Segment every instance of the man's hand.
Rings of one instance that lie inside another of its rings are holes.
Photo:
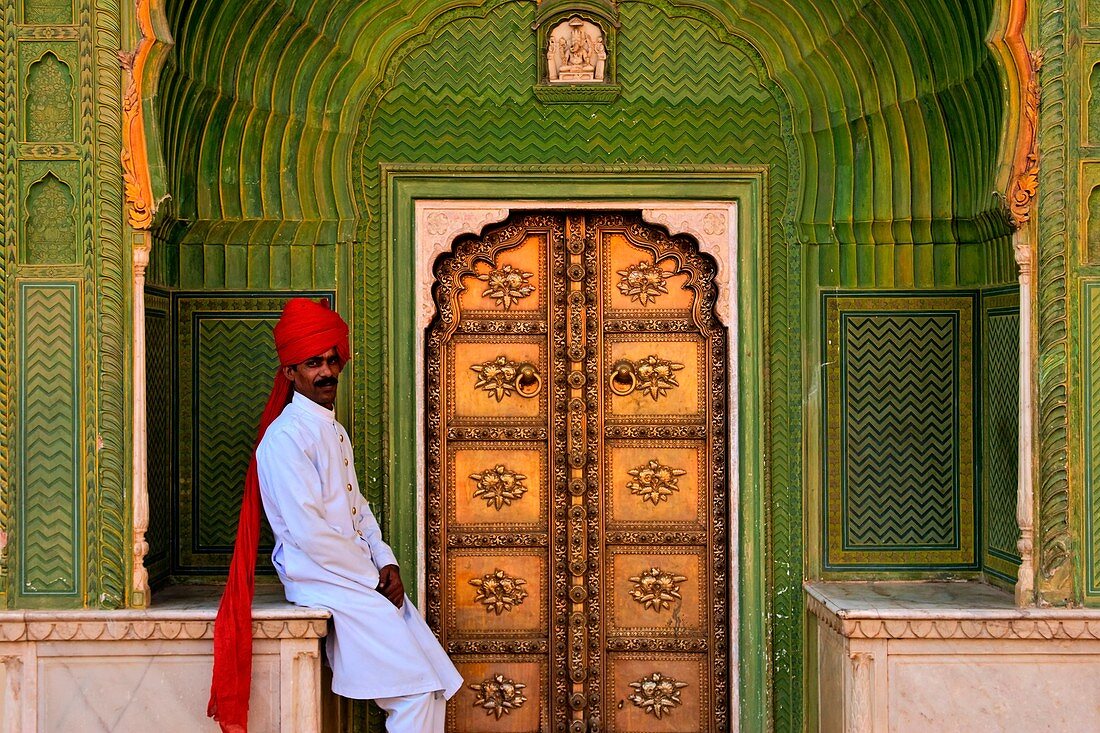
[[[379,573],[379,584],[377,590],[389,600],[395,607],[400,608],[403,606],[404,596],[403,582],[400,576],[398,565],[391,564],[382,568]]]

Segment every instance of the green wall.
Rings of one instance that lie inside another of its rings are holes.
[[[122,71],[117,57],[123,42],[124,9],[114,0],[61,2],[18,0],[0,5],[0,66],[4,87],[0,104],[0,492],[0,605],[19,607],[118,607],[126,604],[130,570],[129,492],[131,483],[130,434],[130,237],[123,224],[121,146]]]
[[[1100,357],[1100,289],[1100,136],[1100,5],[1093,1],[1072,3],[1045,0],[1038,9],[1039,44],[1044,52],[1042,126],[1040,134],[1041,168],[1038,229],[1039,404],[1038,505],[1043,514],[1038,536],[1041,596],[1054,603],[1083,601],[1089,605],[1100,605],[1100,493],[1097,438],[1100,427],[1100,385],[1095,364]]]
[[[819,570],[821,528],[812,524],[823,496],[819,458],[824,440],[819,372],[822,292],[892,298],[902,291],[929,297],[967,297],[971,303],[972,475],[975,509],[989,492],[979,468],[989,448],[980,410],[985,325],[982,292],[1015,279],[1006,223],[991,192],[1004,104],[996,66],[984,43],[994,2],[767,2],[678,4],[659,0],[620,3],[617,68],[622,96],[608,104],[541,104],[533,96],[537,55],[531,26],[538,6],[525,0],[397,2],[385,8],[350,2],[169,2],[165,7],[176,45],[154,94],[156,134],[164,154],[164,190],[173,196],[159,223],[151,277],[167,300],[224,296],[242,303],[232,320],[270,315],[269,299],[296,291],[331,291],[353,324],[356,348],[349,414],[364,487],[385,514],[415,487],[393,484],[387,470],[401,456],[390,455],[389,349],[408,336],[390,333],[388,216],[383,201],[382,164],[534,166],[549,164],[642,170],[654,165],[754,164],[767,166],[764,241],[766,490],[766,566],[770,699],[749,714],[771,718],[777,730],[799,730],[802,710],[802,578]],[[167,356],[178,378],[195,373],[195,359],[176,349]],[[167,491],[202,493],[180,464]],[[979,572],[986,545],[979,537],[965,565]],[[184,456],[180,413],[170,455]],[[150,540],[169,555],[183,535]],[[170,305],[159,317],[179,328],[179,317]],[[200,368],[194,393],[201,402],[205,386]],[[909,314],[894,297],[894,318]],[[242,367],[259,355],[239,354]]]

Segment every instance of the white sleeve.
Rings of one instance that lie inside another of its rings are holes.
[[[360,495],[360,504],[359,511],[362,517],[360,524],[362,530],[371,550],[375,565],[379,570],[388,565],[398,565],[397,560],[390,546],[383,540],[380,528],[368,502]]]
[[[257,451],[258,475],[265,499],[273,499],[289,535],[286,540],[309,557],[316,564],[335,574],[367,587],[375,587],[374,573],[366,574],[363,568],[365,557],[355,536],[345,536],[326,521],[320,475],[300,445],[290,436],[281,431],[265,437]]]

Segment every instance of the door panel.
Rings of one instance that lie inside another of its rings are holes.
[[[618,733],[688,733],[715,730],[713,723],[707,718],[711,707],[709,685],[711,676],[705,666],[705,658],[699,655],[681,654],[664,654],[659,664],[654,664],[653,654],[625,653],[612,653],[609,659],[612,702],[608,707],[611,715],[606,729]]]
[[[454,488],[447,498],[450,524],[453,528],[475,531],[493,531],[503,520],[516,529],[527,529],[531,531],[545,531],[547,519],[547,498],[544,490],[547,473],[546,444],[502,441],[498,442],[466,442],[457,446],[449,453],[448,485]]]
[[[638,440],[636,441],[608,441],[605,489],[608,509],[607,523],[609,527],[618,528],[646,523],[683,529],[705,530],[707,508],[705,498],[706,445],[699,441]]]
[[[720,731],[728,727],[728,638],[725,332],[714,317],[714,266],[684,237],[671,238],[630,214],[520,214],[480,237],[462,241],[436,266],[438,316],[429,331],[426,353],[427,392],[428,618],[467,681],[448,711],[448,731]]]
[[[542,376],[545,372],[545,347],[537,341],[502,340],[489,336],[460,336],[452,340],[448,362],[453,366],[449,380],[453,422],[490,420],[501,422],[545,417],[546,412],[546,399],[542,389]]]
[[[609,548],[607,559],[609,566],[607,596],[611,601],[608,616],[607,632],[609,637],[660,636],[681,636],[686,634],[704,634],[706,616],[703,606],[707,597],[703,583],[707,576],[702,551],[665,547],[632,547]]]
[[[451,656],[467,684],[448,703],[447,729],[456,733],[484,733],[488,730],[510,733],[543,733],[548,730],[547,681],[546,658],[541,656],[509,655],[495,655],[459,656]]]

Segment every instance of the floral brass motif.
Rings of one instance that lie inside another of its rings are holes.
[[[665,395],[673,388],[680,386],[673,372],[684,369],[684,364],[678,363],[663,359],[655,355],[651,355],[637,361],[622,359],[613,364],[609,380],[611,391],[618,396],[626,396],[637,390],[650,395],[654,401]]]
[[[488,283],[482,295],[494,299],[497,305],[507,310],[515,303],[535,292],[535,287],[526,282],[534,275],[514,267],[508,263],[499,268],[477,276],[479,280]]]
[[[642,261],[616,273],[621,276],[618,286],[621,293],[630,297],[632,301],[637,301],[643,306],[647,306],[651,300],[655,300],[659,296],[668,292],[665,281],[675,273],[666,271],[648,261]]]
[[[523,587],[527,581],[521,578],[514,578],[498,568],[493,573],[485,575],[481,578],[469,579],[469,583],[478,589],[474,600],[485,605],[487,612],[494,612],[499,615],[521,604],[529,594]]]
[[[685,475],[687,471],[670,467],[662,464],[655,460],[650,460],[645,464],[627,472],[635,479],[625,484],[631,493],[642,497],[643,502],[649,501],[656,505],[663,501],[668,501],[670,495],[675,491],[679,491],[678,478]]]
[[[649,676],[629,684],[635,691],[627,698],[637,706],[652,714],[659,719],[674,708],[681,705],[680,692],[688,684],[663,675],[659,672],[655,672]]]
[[[523,483],[527,476],[515,473],[502,465],[498,465],[493,468],[468,476],[478,484],[473,496],[484,499],[488,506],[494,507],[499,511],[505,506],[509,506],[512,502],[520,499],[529,490]]]
[[[500,674],[496,674],[478,684],[469,685],[470,689],[477,693],[477,698],[473,706],[485,709],[487,715],[494,715],[498,720],[504,715],[509,713],[514,709],[520,708],[528,699],[521,693],[527,686],[523,683],[516,682]]]
[[[479,375],[474,389],[481,389],[487,392],[499,402],[509,395],[515,393],[524,398],[533,398],[541,392],[542,382],[538,370],[534,365],[526,362],[518,363],[500,355],[494,360],[474,365],[469,368]]]
[[[628,578],[634,585],[630,592],[631,597],[647,609],[653,609],[659,612],[664,609],[669,608],[671,602],[682,600],[678,584],[688,579],[686,576],[672,574],[655,567],[647,570],[634,577]]]

